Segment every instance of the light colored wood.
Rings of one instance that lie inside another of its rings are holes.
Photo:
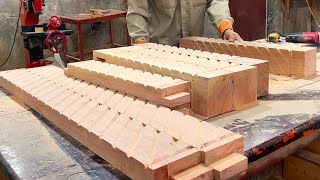
[[[233,96],[234,92],[233,83],[234,77],[229,72],[225,71],[215,71],[209,73],[197,74],[193,83],[192,84],[192,92],[193,90],[192,96],[191,105],[194,112],[198,114],[202,115],[206,117],[212,117],[216,116],[225,112],[229,112],[235,110]],[[224,94],[223,96],[220,94]]]
[[[234,108],[237,110],[242,110],[257,105],[257,68],[252,66],[247,66],[243,65],[241,66],[237,66],[226,68],[225,67],[224,71],[229,71],[233,73],[233,96]]]
[[[172,177],[170,177],[174,180],[202,180],[207,179],[205,180],[210,180],[214,179],[212,168],[208,167],[203,164],[199,164],[197,165],[177,174]]]
[[[80,67],[73,65],[68,65],[68,69],[65,69],[65,74],[73,77],[88,81],[89,82],[97,84],[101,86],[114,89],[130,95],[146,99],[151,101],[171,108],[185,104],[190,102],[190,94],[183,91],[188,91],[190,84],[189,82],[180,80],[176,80],[160,76],[158,79],[153,79],[148,85],[142,84],[145,80],[143,75],[138,73],[132,74],[129,73],[128,76],[131,76],[130,80],[124,79],[118,76],[109,76],[109,74],[101,74],[98,69],[96,71],[90,68],[90,65],[97,63],[99,63],[94,66],[102,66],[102,69],[106,63],[102,63],[95,61],[87,62],[82,66],[89,66],[89,67],[83,69]],[[159,88],[155,83],[161,81]],[[112,71],[117,71],[114,67]],[[133,73],[134,69],[130,72]],[[69,85],[72,86],[73,84]],[[168,82],[165,81],[168,80]],[[154,86],[151,85],[154,84]]]
[[[234,153],[210,165],[210,167],[212,167],[214,171],[214,176],[216,180],[225,180],[230,178],[244,171],[248,168],[248,161],[247,157],[244,156],[236,153]]]
[[[205,165],[209,165],[220,159],[222,158],[220,157],[225,157],[233,153],[243,154],[244,150],[243,148],[244,140],[243,136],[237,134],[229,137],[203,148],[202,151],[202,161]]]
[[[310,77],[316,75],[316,61],[312,61],[312,59],[316,59],[317,55],[317,50],[313,48],[303,47],[300,48],[292,49],[291,70],[291,72],[293,76],[305,78]]]
[[[177,47],[176,49],[169,46],[164,46],[153,44],[146,45],[140,45],[130,51],[128,48],[122,50],[107,51],[99,50],[94,52],[96,59],[101,58],[110,58],[113,60],[107,59],[106,62],[124,66],[128,68],[142,69],[148,73],[158,73],[161,75],[169,76],[191,82],[191,107],[194,113],[207,118],[212,117],[232,111],[239,110],[256,105],[256,95],[249,95],[256,91],[257,87],[248,87],[253,85],[258,86],[256,80],[253,83],[252,79],[257,75],[252,72],[251,67],[229,62],[233,58],[230,56],[224,56],[224,61],[218,60],[220,57],[210,56],[211,60],[209,60],[202,56],[202,51],[195,51],[191,49],[183,50],[183,54],[178,54],[179,50]],[[176,101],[170,100],[174,103],[181,99],[181,103],[173,105],[166,104],[167,107],[182,106],[182,104],[188,96],[185,92],[166,97],[165,99],[175,98]],[[250,98],[253,102],[246,102],[240,99],[243,97],[240,94],[235,100],[234,98],[233,86],[237,86],[238,92],[242,91],[244,89],[248,89],[251,91],[243,91],[249,96],[243,96]],[[232,66],[241,66],[237,71],[223,71],[223,77],[219,71],[217,70],[229,68]],[[201,75],[206,73],[211,74],[218,74],[209,78],[207,77],[202,78]],[[124,63],[120,62],[119,58],[113,58],[112,55],[114,56],[125,57],[120,61],[127,61]],[[252,75],[252,77],[248,79],[244,78],[246,73]],[[264,82],[263,92],[267,92],[265,84],[269,84]],[[205,47],[204,43],[199,42],[200,47]],[[235,83],[233,83],[234,77],[239,80]],[[228,99],[227,101],[219,99],[220,98],[224,98]],[[103,55],[103,53],[109,53],[109,55]],[[242,78],[236,74],[242,74]],[[220,96],[221,93],[226,95]],[[232,101],[239,100],[235,103]],[[220,102],[224,102],[223,106]],[[152,101],[158,103],[157,101]]]
[[[237,63],[243,65],[255,66],[257,69],[257,95],[258,97],[268,95],[269,91],[269,65],[267,61],[256,60],[256,59],[240,57],[241,58],[235,58],[228,61],[230,62]]]
[[[312,47],[305,47],[301,48],[299,45],[277,44],[250,42],[242,41],[244,42],[229,43],[231,42],[215,39],[208,39],[206,40],[200,37],[198,41],[196,37],[188,38],[182,38],[182,44],[179,45],[182,47],[186,46],[193,49],[192,46],[188,46],[188,44],[196,44],[200,40],[202,44],[206,44],[204,41],[210,42],[214,48],[208,48],[208,44],[206,47],[202,46],[198,46],[200,50],[218,53],[223,54],[235,55],[239,56],[265,60],[269,61],[269,66],[270,73],[278,75],[290,76],[294,76],[300,78],[305,78],[313,76],[316,74],[315,63],[316,65],[316,48]]]
[[[224,139],[226,134],[231,132],[203,122],[194,118],[166,108],[161,106],[153,105],[142,100],[117,92],[107,89],[100,88],[95,85],[89,85],[75,79],[71,79],[72,84],[72,88],[66,88],[58,85],[62,78],[50,80],[48,84],[41,81],[38,85],[39,91],[32,92],[38,95],[34,96],[16,83],[19,79],[9,81],[12,83],[7,83],[13,76],[9,73],[5,78],[0,72],[0,78],[1,86],[11,90],[14,95],[18,95],[28,105],[60,128],[127,175],[133,179],[167,179],[178,173],[202,163],[201,152],[202,148],[215,142]],[[103,103],[99,104],[96,98],[90,98],[82,92],[90,86],[94,91],[100,90],[102,94],[96,95],[108,94]],[[50,91],[54,91],[59,100],[51,99],[50,104],[48,98],[39,98],[46,90]],[[131,117],[127,114],[136,101],[140,101],[137,104],[141,112]],[[35,73],[45,79],[49,78],[44,74],[31,70],[32,73]],[[176,130],[180,131],[180,134],[172,136],[168,133]],[[63,73],[63,69],[54,73],[67,78]],[[153,119],[143,119],[145,118],[156,118],[157,123],[153,123]],[[178,121],[169,124],[169,121]],[[206,137],[200,132],[205,132]],[[186,136],[189,131],[190,137]],[[127,101],[129,105],[124,105]],[[151,115],[146,115],[147,111]],[[172,128],[177,125],[177,129]],[[162,117],[163,122],[159,121]],[[166,116],[160,116],[166,114]]]

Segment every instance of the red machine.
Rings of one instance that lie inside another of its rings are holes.
[[[39,17],[42,12],[42,6],[45,6],[44,0],[20,0],[20,8],[21,10],[20,21],[25,48],[25,57],[26,67],[30,68],[48,65],[54,63],[51,61],[45,60],[43,50],[47,49],[54,53],[58,53],[65,52],[67,48],[67,42],[66,35],[70,35],[72,32],[72,30],[67,30],[65,24],[63,24],[60,18],[56,16],[51,17],[48,24],[39,25]],[[36,31],[36,28],[40,28],[42,31]]]

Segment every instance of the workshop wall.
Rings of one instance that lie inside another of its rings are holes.
[[[44,13],[41,16],[41,23],[47,22],[51,15],[56,15],[60,16],[64,15],[68,15],[85,12],[86,10],[91,8],[110,9],[124,10],[126,7],[126,0],[49,0],[45,1],[46,5],[43,10]],[[8,55],[11,48],[14,36],[19,8],[19,0],[0,0],[0,5],[0,65],[4,62]],[[83,26],[84,42],[85,48],[89,48],[109,43],[110,41],[108,23],[103,23],[100,30],[92,31],[90,25],[86,26]],[[24,57],[24,51],[23,41],[20,32],[20,26],[18,32],[18,33],[11,57],[4,67],[0,67],[0,71],[10,69],[21,68],[25,66]],[[124,19],[114,23],[117,30],[116,35],[116,42],[124,44],[126,39],[125,32],[126,25]],[[68,37],[68,44],[69,52],[77,51],[77,36],[76,31],[72,36]],[[75,26],[68,26],[68,28],[75,30]],[[49,52],[48,55],[53,56]]]
[[[268,10],[267,19],[268,29],[268,33],[272,32],[277,31],[284,34],[291,33],[307,31],[319,31],[318,27],[316,23],[312,17],[308,6],[305,0],[285,0],[287,1],[279,0],[268,0]],[[316,18],[320,21],[320,7],[319,0],[308,0],[311,7],[315,7]]]

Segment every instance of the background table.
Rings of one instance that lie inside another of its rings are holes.
[[[112,24],[113,20],[121,18],[125,18],[127,13],[126,11],[111,10],[109,13],[104,15],[100,17],[86,16],[81,15],[63,16],[62,15],[61,20],[65,23],[73,24],[77,26],[78,36],[78,40],[79,52],[73,53],[68,54],[67,57],[74,60],[81,61],[85,60],[85,54],[91,53],[94,49],[98,49],[115,47],[119,45],[114,43],[114,34],[115,30]],[[87,24],[91,24],[99,22],[103,22],[106,21],[110,21],[110,25],[109,27],[110,29],[111,43],[103,46],[92,49],[84,50],[83,43],[82,25]],[[127,30],[127,45],[130,46],[131,44],[131,39]]]

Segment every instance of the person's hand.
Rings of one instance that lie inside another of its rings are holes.
[[[224,37],[223,37],[224,39],[229,41],[232,42],[239,41],[243,41],[243,40],[238,33],[235,32],[231,29],[227,29],[224,33]]]

